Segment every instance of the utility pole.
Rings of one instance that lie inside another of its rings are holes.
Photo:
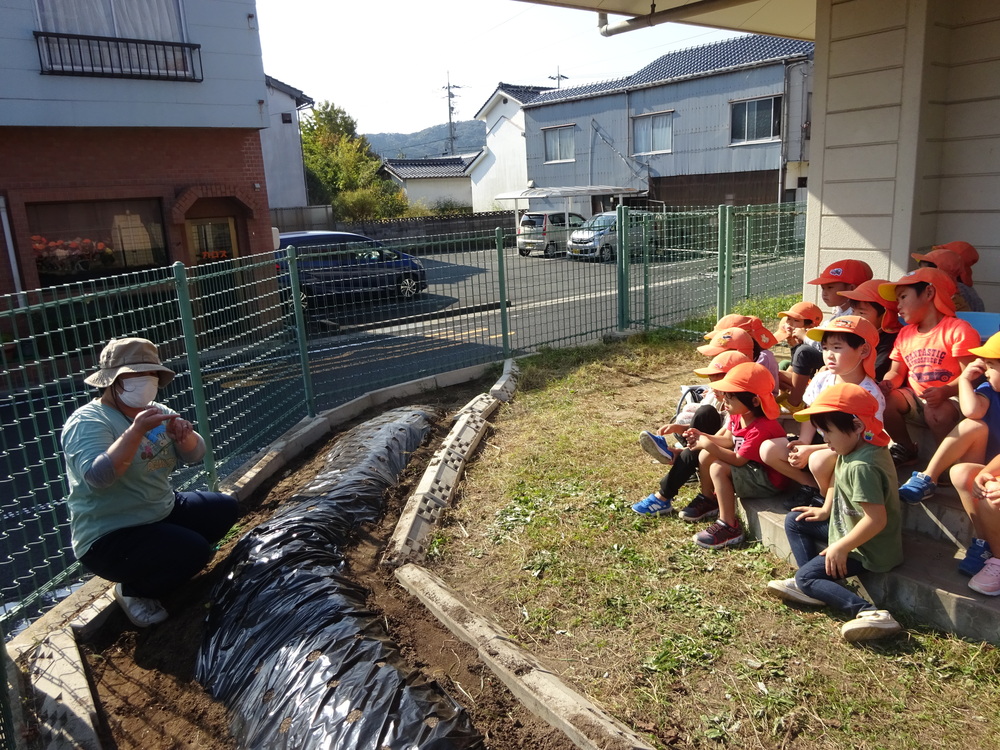
[[[548,79],[556,81],[557,85],[557,89],[561,89],[561,80],[568,80],[568,77],[563,75],[559,72],[559,66],[557,66],[557,74],[554,76],[548,76]]]
[[[446,96],[448,103],[448,130],[449,134],[447,139],[448,143],[448,154],[454,155],[454,148],[455,136],[453,118],[454,109],[453,100],[457,95],[453,93],[453,89],[458,89],[462,87],[458,85],[454,85],[450,83],[450,72],[448,72],[447,85],[443,88],[447,91]]]

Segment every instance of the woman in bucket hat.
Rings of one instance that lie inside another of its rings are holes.
[[[213,554],[215,544],[226,534],[238,517],[237,501],[229,495],[200,491],[177,493],[169,486],[169,476],[180,461],[189,464],[203,460],[206,443],[189,422],[154,399],[159,389],[171,382],[175,374],[161,363],[154,343],[142,338],[112,339],[101,352],[98,369],[84,380],[101,391],[99,397],[76,410],[64,425],[61,438],[67,469],[72,547],[77,558],[89,571],[116,583],[113,596],[135,626],[146,627],[163,621],[169,615],[159,600],[204,568]]]

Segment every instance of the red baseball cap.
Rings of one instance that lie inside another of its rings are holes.
[[[819,277],[808,282],[813,285],[821,285],[831,283],[842,282],[856,286],[872,278],[874,274],[871,268],[866,262],[854,259],[846,259],[834,263],[825,268]]]
[[[693,372],[699,376],[708,377],[712,375],[724,374],[737,365],[751,362],[750,358],[741,352],[733,350],[726,350],[714,357],[711,361],[708,366],[696,369]]]
[[[864,441],[877,446],[887,446],[891,440],[884,430],[882,423],[876,416],[878,404],[874,396],[860,386],[852,383],[839,383],[822,390],[808,407],[795,413],[794,417],[797,421],[805,422],[814,414],[833,412],[840,412],[852,415],[859,419],[865,427]]]
[[[727,350],[736,350],[751,358],[753,354],[753,339],[747,332],[739,328],[727,328],[715,332],[708,344],[697,347],[697,351],[704,355],[713,357]]]
[[[828,332],[839,333],[853,333],[861,337],[870,346],[870,353],[863,361],[863,367],[866,374],[870,377],[875,378],[875,363],[877,354],[876,349],[879,339],[878,330],[868,320],[856,315],[836,317],[820,326],[810,329],[807,333],[808,338],[818,341],[822,341],[824,333]]]
[[[889,332],[899,331],[900,326],[896,300],[888,300],[879,293],[879,287],[884,284],[891,284],[887,279],[872,279],[859,285],[855,289],[839,293],[844,297],[858,301],[863,301],[880,305],[885,309],[880,326],[882,330]]]
[[[971,286],[972,282],[971,267],[979,261],[980,257],[976,248],[969,243],[964,241],[953,241],[942,245],[933,246],[933,249],[944,249],[949,250],[957,254],[964,261],[966,268],[965,273],[961,279],[962,283]]]
[[[712,389],[716,391],[729,392],[748,392],[753,394],[759,399],[762,410],[767,418],[774,419],[778,416],[780,409],[773,395],[774,378],[765,366],[752,362],[736,365],[726,373],[723,379],[712,384]]]
[[[955,310],[952,298],[957,292],[957,288],[953,280],[946,273],[936,268],[922,267],[905,274],[896,282],[881,284],[878,289],[881,296],[885,299],[891,301],[896,301],[896,287],[900,285],[911,285],[923,282],[935,287],[937,292],[934,297],[935,306],[943,315],[954,316]]]

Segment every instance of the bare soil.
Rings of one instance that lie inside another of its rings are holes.
[[[179,750],[183,748],[225,749],[238,747],[230,735],[228,712],[193,679],[209,595],[236,540],[223,547],[206,571],[164,604],[172,615],[164,625],[137,631],[119,611],[93,641],[81,645],[99,703],[103,747],[124,750]],[[349,569],[359,583],[370,591],[369,606],[384,616],[391,635],[411,665],[443,686],[467,711],[491,750],[526,748],[534,750],[569,750],[574,745],[562,734],[530,714],[482,664],[473,649],[457,639],[396,583],[392,575],[377,564],[408,496],[438,444],[450,428],[448,416],[491,385],[482,381],[425,396],[418,403],[439,407],[446,416],[440,419],[423,447],[415,453],[400,483],[388,493],[386,514],[378,524],[359,530],[356,543],[348,552]],[[339,439],[336,435],[290,467],[250,500],[240,524],[248,530],[270,517],[274,510],[314,477],[323,464],[326,451]]]

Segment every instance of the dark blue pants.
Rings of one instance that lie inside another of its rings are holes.
[[[85,567],[100,577],[122,584],[123,593],[128,596],[160,598],[190,579],[205,567],[213,555],[215,544],[222,539],[239,517],[237,499],[225,494],[208,492],[175,493],[174,509],[168,517],[160,522],[116,530],[98,539],[80,560]]]
[[[829,525],[828,521],[796,521],[800,511],[793,511],[786,514],[784,526],[791,550],[798,566],[795,579],[800,589],[808,595],[853,616],[863,610],[875,609],[872,604],[838,583],[825,572],[825,556],[818,555],[820,551],[827,546]],[[864,569],[859,559],[848,556],[846,565],[848,577],[860,574]]]

